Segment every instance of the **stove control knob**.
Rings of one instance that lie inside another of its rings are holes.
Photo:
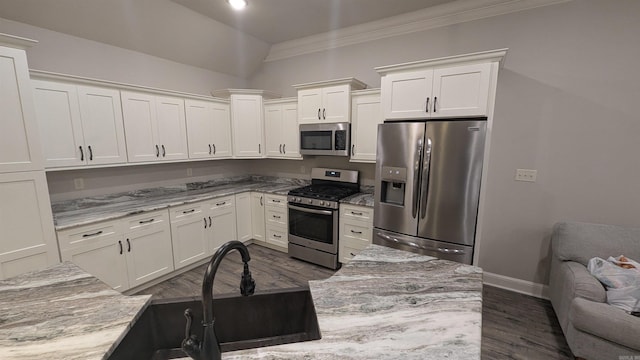
[[[320,205],[324,205],[326,203],[324,201],[320,201]]]
[[[298,197],[297,197],[293,200],[296,202],[300,202],[302,200]]]
[[[309,204],[312,204],[313,202],[312,198],[311,200],[310,198],[308,201]]]

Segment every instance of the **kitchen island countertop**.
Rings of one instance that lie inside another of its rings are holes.
[[[480,359],[481,336],[482,272],[479,268],[375,245],[371,245],[329,279],[309,282],[322,336],[320,340],[225,353],[224,359]],[[63,263],[46,270],[0,281],[0,353],[3,359],[102,359],[108,356],[149,303],[149,296],[126,296],[118,293],[70,263]]]

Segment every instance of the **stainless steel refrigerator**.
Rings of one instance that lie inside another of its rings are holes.
[[[374,228],[373,243],[424,254],[468,264],[472,263],[486,129],[486,120],[448,120],[444,121],[405,122],[390,122],[378,125],[375,195]]]

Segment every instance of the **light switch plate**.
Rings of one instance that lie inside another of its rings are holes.
[[[73,179],[74,183],[74,186],[75,190],[80,190],[84,189],[84,179],[82,178],[75,178]]]
[[[537,177],[537,170],[529,169],[516,169],[516,173],[515,178],[516,181],[535,182]]]

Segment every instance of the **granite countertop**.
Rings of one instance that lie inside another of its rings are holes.
[[[257,191],[282,195],[286,195],[290,189],[306,185],[309,181],[296,179],[281,179],[243,176],[245,177],[229,178],[173,186],[152,188],[120,193],[84,198],[52,203],[55,230],[62,230],[78,226],[91,224],[103,221],[116,219],[145,212],[163,209],[172,206],[177,206],[235,194],[248,191]]]
[[[49,360],[94,359],[101,359],[115,347],[128,331],[130,325],[148,305],[151,295],[124,296],[71,263],[66,262],[42,271],[29,273],[5,280],[0,281],[0,356],[3,360],[18,359],[45,359]]]
[[[481,341],[482,273],[480,268],[379,246],[371,245],[329,279],[309,282],[322,336],[320,340],[223,353],[222,359],[463,359],[480,359]],[[123,296],[70,263],[63,263],[46,270],[0,281],[0,353],[3,359],[102,359],[108,356],[149,303],[149,296]]]
[[[55,229],[59,231],[78,226],[116,219],[145,212],[164,209],[168,207],[198,202],[248,191],[257,191],[281,195],[287,195],[288,191],[308,184],[308,180],[275,178],[255,176],[244,176],[233,178],[227,178],[202,182],[187,183],[182,185],[159,187],[119,193],[77,199],[52,203]],[[373,200],[372,187],[363,187],[363,193],[356,194],[342,200],[341,203],[373,207]]]

